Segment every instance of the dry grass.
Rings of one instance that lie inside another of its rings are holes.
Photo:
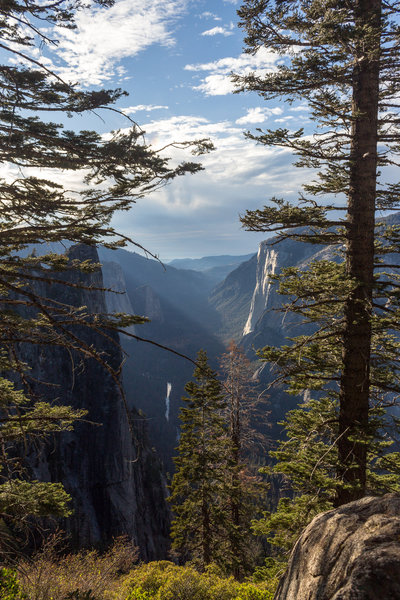
[[[118,538],[106,553],[101,554],[94,550],[81,552],[74,554],[63,554],[60,550],[60,535],[55,535],[48,540],[41,550],[28,560],[22,560],[19,565],[19,579],[23,590],[30,600],[64,600],[68,597],[79,600],[110,600],[118,587],[122,575],[130,570],[137,559],[137,551],[127,538]]]

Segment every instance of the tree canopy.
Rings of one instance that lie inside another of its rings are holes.
[[[398,3],[378,0],[356,0],[350,3],[327,0],[298,1],[246,0],[238,11],[245,33],[246,52],[255,53],[263,46],[281,57],[276,70],[266,73],[252,73],[234,78],[242,91],[254,91],[267,100],[281,98],[290,104],[300,100],[307,103],[311,120],[315,125],[314,132],[285,128],[260,130],[246,135],[261,144],[289,148],[297,158],[296,166],[310,169],[312,174],[296,202],[275,198],[262,209],[248,212],[242,218],[244,226],[251,231],[278,232],[278,239],[291,238],[304,242],[331,246],[328,260],[312,262],[301,269],[288,269],[279,277],[281,292],[289,296],[285,308],[299,314],[303,322],[310,324],[312,334],[293,338],[283,349],[268,347],[259,352],[261,357],[278,365],[281,379],[293,394],[309,394],[323,404],[306,402],[305,411],[317,410],[315,419],[320,417],[318,432],[321,452],[311,459],[312,476],[325,466],[325,488],[315,480],[312,494],[326,498],[338,505],[377,490],[368,474],[371,454],[376,457],[384,448],[375,444],[381,430],[376,419],[376,412],[391,404],[399,392],[399,343],[396,335],[399,319],[397,264],[393,254],[398,252],[399,226],[374,219],[377,211],[398,209],[400,188],[392,170],[398,166],[399,140],[399,26],[396,20]],[[315,442],[315,429],[307,430],[303,417],[302,441],[306,444]],[[303,471],[303,492],[311,474]],[[338,454],[331,464],[332,446]],[[390,433],[386,427],[386,443],[390,444]],[[321,411],[330,417],[321,420]],[[293,431],[293,418],[288,432]]]
[[[86,4],[80,0],[56,0],[52,2],[5,0],[0,4],[0,159],[2,167],[0,181],[0,337],[1,353],[0,408],[1,416],[0,441],[3,449],[1,462],[0,511],[3,517],[24,513],[43,515],[45,509],[56,514],[65,513],[66,495],[60,492],[58,502],[50,502],[51,484],[31,485],[23,482],[25,497],[16,478],[10,451],[17,441],[27,442],[33,436],[69,428],[83,413],[64,407],[56,407],[29,396],[29,387],[25,387],[25,395],[6,379],[16,371],[29,383],[29,373],[19,358],[18,347],[22,344],[44,344],[59,345],[100,361],[116,380],[119,374],[93,346],[84,342],[75,326],[93,329],[107,336],[107,332],[135,323],[143,323],[146,319],[136,316],[91,315],[84,307],[68,305],[46,295],[46,286],[54,284],[85,288],[85,284],[60,275],[61,271],[91,272],[99,266],[86,261],[72,260],[56,251],[62,244],[81,243],[93,246],[100,243],[112,249],[130,242],[140,247],[138,242],[115,231],[111,223],[114,213],[119,210],[128,210],[134,203],[178,176],[199,171],[203,167],[195,160],[173,165],[163,151],[158,152],[149,146],[140,127],[129,118],[125,129],[101,135],[94,131],[69,129],[62,124],[67,116],[75,126],[74,117],[88,111],[97,113],[116,109],[111,106],[125,94],[122,90],[83,90],[77,85],[65,81],[40,58],[41,47],[57,49],[56,28],[75,28],[75,15]],[[181,144],[171,139],[173,146],[189,147],[195,155],[211,148],[207,140]],[[111,7],[113,0],[96,0],[99,5]],[[38,257],[32,248],[40,245],[46,250]],[[75,185],[64,183],[73,173]],[[14,508],[19,498],[20,508]]]

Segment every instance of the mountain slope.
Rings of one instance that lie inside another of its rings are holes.
[[[201,348],[206,350],[212,363],[217,367],[217,357],[223,353],[225,347],[213,332],[219,319],[218,314],[207,304],[207,295],[211,286],[202,274],[193,271],[179,270],[168,267],[165,272],[160,264],[131,253],[120,251],[107,253],[101,250],[105,287],[121,291],[126,290],[126,295],[107,293],[107,301],[110,312],[130,306],[135,313],[147,316],[151,322],[134,328],[135,334],[168,347],[195,360],[197,353]],[[191,379],[194,367],[193,363],[148,343],[139,342],[122,334],[121,343],[126,354],[126,360],[123,372],[124,386],[130,406],[134,406],[144,412],[140,418],[148,423],[151,440],[159,453],[168,471],[172,471],[179,424],[178,415],[185,384]],[[111,257],[119,263],[104,262],[104,256]]]
[[[158,261],[144,257],[136,253],[120,249],[114,251],[99,247],[99,255],[101,262],[112,261],[120,265],[124,274],[127,292],[134,307],[132,295],[134,290],[143,285],[149,285],[159,297],[164,299],[191,319],[202,324],[206,321],[210,329],[217,327],[219,323],[219,316],[208,303],[207,298],[214,284],[205,274],[196,271],[177,269],[168,265],[164,266]]]

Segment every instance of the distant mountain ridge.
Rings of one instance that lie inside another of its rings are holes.
[[[169,265],[180,269],[188,269],[198,271],[205,271],[209,269],[217,267],[238,265],[250,259],[255,253],[250,254],[242,255],[224,255],[208,256],[197,259],[190,258],[176,259],[168,262]]]
[[[244,255],[230,255],[208,256],[198,259],[175,259],[167,264],[176,268],[202,272],[212,282],[214,286],[223,281],[229,274],[243,263],[254,257],[254,253],[250,254]]]
[[[299,322],[294,315],[284,314],[278,310],[286,299],[278,294],[276,285],[271,283],[270,275],[280,273],[284,268],[293,266],[302,269],[311,261],[317,259],[337,260],[332,246],[318,246],[288,239],[278,243],[271,237],[259,245],[258,253],[238,256],[208,256],[201,259],[178,259],[164,266],[159,262],[123,249],[113,251],[99,247],[105,286],[121,292],[126,291],[126,296],[106,293],[110,312],[132,312],[148,316],[152,322],[133,329],[137,335],[169,347],[194,359],[199,348],[206,349],[213,367],[218,369],[218,359],[231,339],[242,346],[251,360],[257,361],[255,350],[266,345],[278,346],[300,333]],[[170,471],[179,427],[178,415],[185,384],[192,376],[193,364],[167,352],[123,336],[121,342],[128,355],[124,370],[124,381],[130,405],[140,408],[145,414],[154,444]],[[292,408],[300,399],[287,396],[282,390],[273,390],[270,397],[271,421],[280,421],[288,409]],[[266,388],[273,378],[270,364],[260,363],[257,372],[262,385]],[[399,223],[400,215],[391,215],[384,220],[390,224]],[[271,437],[276,439],[281,434],[276,424],[271,431]],[[397,255],[390,260],[399,262]],[[227,274],[221,281],[225,269]]]

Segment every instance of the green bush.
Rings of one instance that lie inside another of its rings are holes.
[[[23,600],[28,597],[20,591],[20,586],[15,572],[10,569],[4,568],[0,568],[0,596],[1,600]]]
[[[91,590],[88,590],[84,592],[78,589],[70,593],[65,596],[65,600],[99,600],[94,595]]]
[[[227,578],[222,577],[211,568],[204,573],[200,573],[191,566],[179,567],[167,561],[160,561],[142,565],[134,569],[127,577],[118,594],[118,600],[272,600],[276,586],[275,580],[258,584],[248,582],[242,583],[237,582],[233,577]]]

